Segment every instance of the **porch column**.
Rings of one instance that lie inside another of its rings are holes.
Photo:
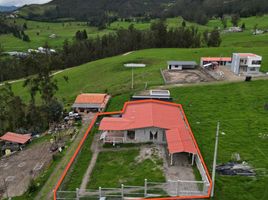
[[[192,167],[194,164],[195,156],[196,155],[192,154]]]
[[[170,165],[173,165],[173,154],[171,154],[171,158]]]

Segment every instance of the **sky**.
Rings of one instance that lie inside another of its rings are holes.
[[[3,6],[22,6],[26,4],[34,4],[32,3],[39,4],[46,3],[52,0],[0,0],[0,5]]]

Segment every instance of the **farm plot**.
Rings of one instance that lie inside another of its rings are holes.
[[[3,188],[2,195],[0,192],[0,198],[1,195],[10,197],[22,195],[26,191],[31,180],[37,177],[47,165],[51,162],[52,158],[52,154],[51,154],[49,149],[51,145],[48,141],[44,143],[39,145],[35,145],[25,150],[18,152],[11,156],[2,158],[0,161],[0,188]]]

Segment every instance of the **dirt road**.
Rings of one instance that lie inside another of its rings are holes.
[[[36,197],[35,199],[38,200],[51,200],[53,196],[53,190],[60,177],[68,163],[70,159],[74,153],[86,130],[92,119],[94,118],[95,114],[91,113],[92,114],[87,114],[87,115],[83,117],[83,120],[82,127],[79,132],[77,136],[68,149],[64,157],[56,167],[53,171],[53,172],[48,179],[42,189]]]
[[[43,143],[34,145],[22,151],[18,152],[11,156],[5,157],[0,160],[0,188],[4,188],[4,196],[12,197],[22,195],[27,189],[31,179],[33,179],[39,175],[46,166],[50,163],[52,158],[52,154],[49,150],[51,144],[48,141]],[[1,198],[1,193],[0,196]]]

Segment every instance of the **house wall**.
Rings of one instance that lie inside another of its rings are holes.
[[[235,74],[243,73],[243,72],[248,74],[252,74],[259,73],[261,65],[257,64],[252,64],[252,61],[261,61],[262,59],[262,57],[258,56],[254,56],[242,57],[242,58],[237,54],[233,54],[233,57],[231,67],[231,71]],[[241,66],[240,62],[241,59],[245,60],[245,63],[242,65]],[[246,69],[240,70],[241,67],[242,66]],[[255,70],[252,70],[253,69]]]
[[[175,70],[190,69],[195,69],[196,66],[194,65],[168,65],[168,69],[171,70]]]
[[[237,54],[233,54],[231,67],[231,71],[235,74],[239,74],[240,60],[240,56]]]
[[[133,130],[135,131],[135,138],[134,140],[130,140],[127,135],[127,132],[129,131],[124,131],[124,135],[125,139],[126,142],[141,143],[148,142],[161,143],[165,143],[165,131],[162,129],[157,128],[153,127],[148,127],[150,128],[137,129]],[[157,132],[157,139],[150,139],[150,132],[154,133]]]

